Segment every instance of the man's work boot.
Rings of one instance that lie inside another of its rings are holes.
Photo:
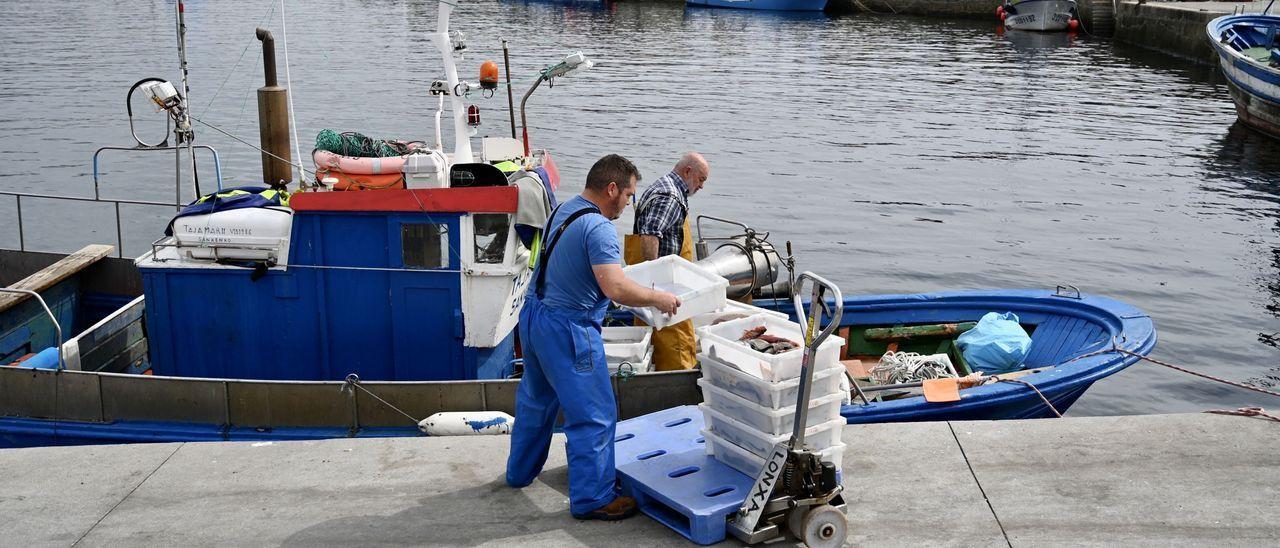
[[[582,520],[591,520],[616,521],[628,518],[636,514],[638,509],[635,499],[630,497],[619,496],[605,506],[584,514],[577,514],[573,515],[574,518]]]

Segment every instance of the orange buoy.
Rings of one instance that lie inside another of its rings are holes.
[[[1073,18],[1069,20],[1068,24],[1068,28],[1070,32],[1076,32],[1079,27],[1079,21]]]
[[[482,89],[493,90],[498,87],[499,79],[499,68],[495,62],[486,60],[480,65],[480,75],[479,80]]]

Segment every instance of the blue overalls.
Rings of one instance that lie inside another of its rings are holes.
[[[557,232],[551,237],[550,222],[542,235],[546,246],[538,263],[533,286],[520,313],[518,331],[524,357],[524,373],[517,392],[515,424],[511,434],[511,448],[505,481],[512,487],[526,487],[537,477],[546,461],[557,415],[563,409],[571,514],[582,515],[609,504],[615,497],[614,437],[617,419],[616,403],[605,358],[601,333],[604,310],[575,310],[543,303],[546,271],[550,265],[554,249],[565,229],[582,214],[576,212],[559,225]],[[599,214],[599,210],[593,206],[582,210],[588,214]]]

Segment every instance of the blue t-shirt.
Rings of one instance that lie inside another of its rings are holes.
[[[584,311],[591,310],[602,311],[607,308],[609,300],[599,286],[591,269],[591,265],[621,264],[621,252],[616,231],[611,221],[599,214],[588,213],[570,224],[560,237],[551,256],[537,268],[547,268],[543,303],[558,308]],[[547,240],[541,244],[547,246],[562,222],[575,212],[595,205],[580,196],[576,196],[563,204],[548,221]],[[536,282],[530,286],[530,291],[536,291]]]

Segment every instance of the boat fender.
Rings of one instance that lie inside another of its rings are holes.
[[[419,429],[430,436],[494,435],[501,435],[510,434],[515,419],[505,412],[497,411],[472,411],[470,412],[438,412],[419,422]]]

